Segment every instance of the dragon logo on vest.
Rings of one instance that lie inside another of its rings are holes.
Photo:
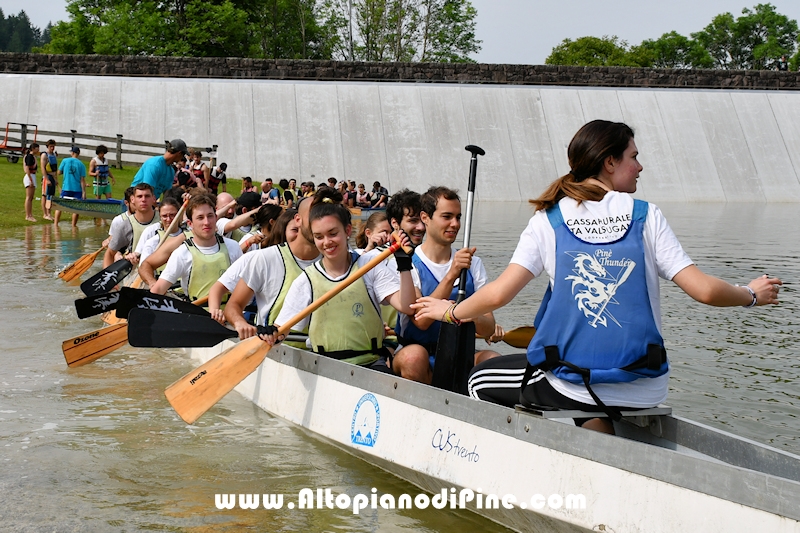
[[[566,276],[565,280],[573,282],[571,288],[579,310],[589,319],[589,325],[595,328],[599,324],[607,328],[609,319],[620,327],[621,325],[607,308],[609,304],[620,305],[614,297],[617,290],[628,278],[636,265],[634,261],[627,259],[615,260],[611,258],[612,250],[596,250],[594,256],[584,252],[564,252],[574,259],[575,267],[572,271],[575,275]],[[606,267],[619,267],[616,277],[610,273]]]

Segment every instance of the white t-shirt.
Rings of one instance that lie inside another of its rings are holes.
[[[145,229],[137,245],[135,252],[140,254],[140,263],[142,262],[157,249],[160,241],[160,236],[156,233],[160,229],[160,225],[151,225]],[[168,236],[170,237],[175,237],[181,234],[182,230],[179,229]]]
[[[239,240],[240,248],[242,244],[243,244],[252,237],[256,235],[250,234],[248,229],[248,232]],[[260,244],[252,244],[243,252],[249,253],[260,249]],[[258,234],[262,234],[259,229],[256,233]]]
[[[230,238],[232,232],[225,232],[224,230],[227,223],[231,221],[231,218],[220,217],[217,221],[216,226],[216,230],[218,234],[223,236],[226,238]]]
[[[380,268],[376,267],[365,274],[362,278],[366,285],[369,296],[376,308],[392,295],[400,290],[399,276],[393,275],[388,268]],[[313,302],[313,294],[308,276],[302,275],[295,280],[289,290],[284,305],[275,323],[282,326]],[[310,317],[306,317],[292,328],[300,330],[305,329]],[[368,257],[362,256],[356,261],[359,268],[370,261]],[[307,268],[317,268],[324,273],[320,260]],[[337,281],[342,280],[348,276],[349,272],[333,280]]]
[[[643,233],[646,281],[653,316],[660,333],[661,325],[659,277],[670,280],[679,272],[694,263],[684,251],[659,208],[650,202]],[[559,203],[563,219],[574,235],[587,242],[600,243],[612,242],[622,237],[628,227],[633,207],[633,197],[626,193],[610,192],[599,202],[590,201],[579,204],[570,198],[563,198]],[[555,273],[555,233],[545,212],[540,209],[530,220],[521,237],[510,263],[521,265],[537,277],[546,271],[552,287]],[[649,407],[665,401],[669,372],[656,378],[642,378],[628,383],[598,384],[591,387],[606,404],[636,407]],[[565,396],[587,404],[595,404],[584,385],[565,382],[547,371],[546,376],[552,387]]]
[[[235,264],[239,273],[229,278],[227,270],[221,281],[231,292],[241,278],[254,293],[258,309],[257,324],[263,324],[266,317],[271,307],[278,296],[284,280],[285,269],[278,245],[247,253],[242,259]],[[296,257],[299,267],[304,270],[320,258],[305,261]],[[234,264],[229,270],[234,269]]]
[[[164,279],[173,285],[180,278],[181,284],[184,294],[188,294],[188,281],[192,266],[192,258],[191,253],[187,246],[181,245],[172,253],[159,279]],[[224,237],[224,242],[227,249],[230,261],[232,266],[243,255],[236,241]],[[218,252],[220,248],[216,242],[213,246],[209,247],[196,246],[199,251],[206,255],[212,255]]]

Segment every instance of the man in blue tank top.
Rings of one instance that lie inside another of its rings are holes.
[[[86,168],[83,162],[79,160],[80,148],[74,145],[71,149],[71,157],[63,159],[58,168],[58,174],[63,176],[61,198],[81,200],[86,199]],[[60,219],[61,211],[56,209],[54,219],[54,224],[58,225]],[[72,226],[76,227],[78,219],[78,214],[72,213]]]
[[[157,199],[166,191],[172,188],[175,175],[175,170],[172,165],[177,162],[182,161],[187,151],[186,143],[181,139],[174,139],[168,143],[167,150],[163,156],[157,156],[146,160],[134,177],[132,186],[136,186],[140,183],[146,183],[152,186]]]
[[[416,249],[412,260],[418,277],[421,296],[455,300],[457,296],[460,274],[463,269],[468,269],[466,292],[468,297],[487,282],[487,274],[480,258],[474,255],[477,248],[466,248],[459,250],[452,248],[461,226],[461,202],[457,193],[445,187],[432,187],[421,197],[419,217],[426,230],[426,240]],[[427,319],[420,320],[401,317],[398,327],[398,339],[402,347],[396,353],[392,361],[392,370],[401,376],[426,383],[431,383],[434,360],[441,323]],[[489,313],[475,320],[476,331],[479,335],[489,338],[495,337],[496,325],[493,314]],[[475,354],[476,363],[498,356],[498,352],[483,350]],[[419,372],[421,366],[426,372]]]

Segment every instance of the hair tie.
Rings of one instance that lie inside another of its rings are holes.
[[[330,197],[326,197],[322,199],[322,203],[334,203],[333,199],[329,198]]]
[[[570,169],[568,173],[568,174],[572,175],[576,182],[581,182],[586,178],[584,177],[579,177],[576,172],[571,169]]]

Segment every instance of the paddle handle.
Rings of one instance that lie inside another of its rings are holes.
[[[388,248],[377,255],[367,263],[354,271],[345,279],[285,323],[280,326],[278,330],[278,335],[286,335],[290,332],[291,328],[366,274],[368,272],[401,248],[400,242],[394,241]]]
[[[472,155],[470,163],[470,167],[467,202],[465,218],[464,239],[464,248],[469,248],[472,225],[472,220],[477,169],[477,159],[478,155],[485,155],[484,150],[474,145],[468,145],[465,150],[470,151]],[[466,288],[468,273],[468,269],[461,269],[457,302],[458,304],[466,298]]]

